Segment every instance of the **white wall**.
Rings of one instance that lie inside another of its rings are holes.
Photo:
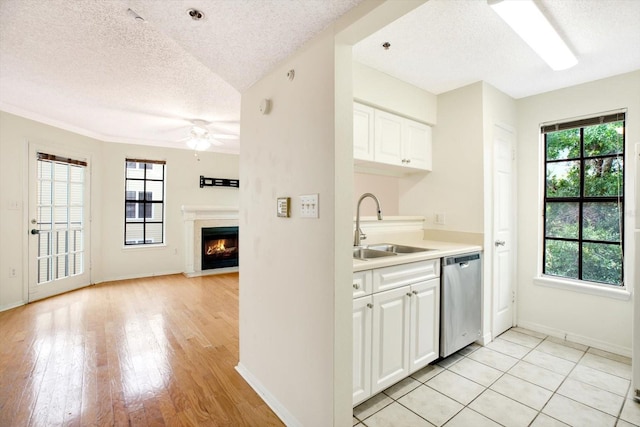
[[[483,199],[484,195],[483,178],[483,84],[479,82],[438,96],[438,123],[433,130],[433,171],[425,175],[418,174],[409,176],[400,180],[399,214],[404,215],[421,215],[427,218],[425,227],[443,230],[477,233],[483,233]],[[446,214],[446,225],[434,225],[434,212],[442,212]]]
[[[437,124],[437,97],[431,93],[381,72],[358,62],[353,62],[353,98],[359,102],[410,118],[431,125]]]
[[[103,203],[102,208],[102,281],[108,281],[122,278],[141,277],[184,272],[185,252],[194,248],[184,248],[184,229],[181,209],[181,205],[207,205],[239,207],[239,192],[238,188],[222,187],[199,187],[199,175],[207,177],[238,179],[239,175],[239,155],[204,152],[195,156],[193,151],[189,150],[161,148],[127,144],[105,143],[100,161],[103,171],[101,191]],[[159,247],[132,248],[123,246],[124,227],[123,222],[124,203],[123,199],[124,179],[124,163],[126,158],[134,158],[166,161],[165,218],[165,245]]]
[[[334,297],[336,268],[333,249],[337,243],[334,236],[335,166],[334,131],[335,127],[334,70],[334,36],[326,31],[302,52],[290,59],[242,94],[242,134],[240,180],[244,182],[240,192],[240,244],[243,249],[240,283],[240,372],[256,387],[269,394],[267,400],[284,420],[293,425],[333,425],[334,377]],[[299,195],[319,193],[319,219],[300,219]],[[291,219],[278,218],[275,211],[276,197],[291,196],[293,206]],[[271,98],[273,107],[270,115],[261,115],[257,107],[263,98]],[[288,69],[295,69],[295,80],[290,82],[286,77]],[[351,262],[347,254],[344,260]]]
[[[353,215],[355,218],[357,207],[357,201],[362,194],[368,192],[372,193],[378,198],[384,216],[399,215],[399,177],[361,173],[354,173],[354,202],[352,203]],[[361,216],[373,216],[377,215],[376,206],[374,200],[367,199],[362,201],[360,212]]]
[[[288,425],[321,426],[343,426],[351,423],[351,322],[352,302],[350,288],[352,273],[351,241],[353,188],[352,125],[352,104],[353,98],[350,45],[424,2],[419,0],[401,2],[372,0],[363,2],[242,94],[242,141],[240,157],[242,186],[240,193],[240,238],[244,253],[241,263],[240,286],[240,359],[238,370],[265,399]],[[319,219],[302,219],[296,203],[302,194],[319,193],[320,215]],[[287,219],[275,217],[276,197],[292,196],[292,217]],[[263,98],[272,99],[273,109],[269,115],[261,115],[257,107]],[[288,69],[295,69],[295,79],[291,82],[285,77]]]
[[[621,300],[535,285],[533,279],[540,273],[541,221],[540,189],[544,179],[541,170],[541,147],[539,125],[544,122],[567,119],[628,107],[626,145],[627,158],[633,154],[633,144],[640,141],[640,71],[630,73],[518,100],[518,237],[518,324],[558,336],[565,336],[569,339],[624,354],[631,354],[632,300]],[[634,161],[625,161],[626,208],[628,224],[632,224]],[[632,227],[626,227],[625,238],[625,283],[632,282],[634,249],[631,235]]]
[[[192,151],[104,142],[0,111],[0,245],[0,310],[26,303],[27,260],[26,256],[28,229],[26,187],[28,183],[27,166],[27,143],[32,142],[58,149],[86,153],[90,158],[92,219],[91,226],[92,272],[91,277],[93,283],[121,278],[140,277],[157,274],[181,272],[183,268],[184,254],[180,205],[210,204],[228,206],[238,206],[238,190],[229,188],[199,188],[199,176],[238,178],[238,156],[202,152],[198,163]],[[129,157],[167,160],[166,219],[166,247],[123,250],[124,180],[124,160]],[[9,271],[16,268],[16,278],[9,278]],[[19,209],[12,208],[15,203]]]

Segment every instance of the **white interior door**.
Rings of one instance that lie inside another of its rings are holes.
[[[493,325],[492,336],[497,336],[514,325],[515,310],[514,309],[515,299],[514,278],[515,244],[514,237],[515,219],[514,182],[514,175],[513,166],[515,159],[514,145],[515,141],[514,133],[499,126],[494,126],[494,179],[493,224],[494,241],[493,252]]]
[[[76,289],[90,284],[90,272],[88,267],[90,258],[89,247],[89,199],[89,168],[85,157],[70,153],[62,153],[30,143],[29,161],[29,302]]]

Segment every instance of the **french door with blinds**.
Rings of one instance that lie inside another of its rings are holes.
[[[89,189],[89,166],[87,160],[81,156],[70,154],[55,153],[43,147],[38,147],[32,144],[30,148],[29,217],[29,302],[76,289],[90,284],[89,219],[90,204]]]

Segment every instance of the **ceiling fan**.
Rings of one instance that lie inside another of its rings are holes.
[[[211,132],[208,127],[212,123],[202,120],[195,119],[190,121],[192,125],[189,130],[189,135],[179,141],[184,142],[189,148],[198,151],[203,151],[208,149],[212,145],[219,146],[224,145],[223,140],[234,140],[238,139],[238,135],[231,133]]]

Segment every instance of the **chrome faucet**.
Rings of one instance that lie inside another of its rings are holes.
[[[363,193],[360,197],[357,203],[356,222],[354,237],[354,246],[360,246],[362,240],[366,239],[366,234],[363,233],[360,227],[360,207],[361,203],[365,198],[370,197],[375,201],[377,209],[377,216],[378,220],[382,220],[382,213],[379,201],[376,196],[371,193]]]

